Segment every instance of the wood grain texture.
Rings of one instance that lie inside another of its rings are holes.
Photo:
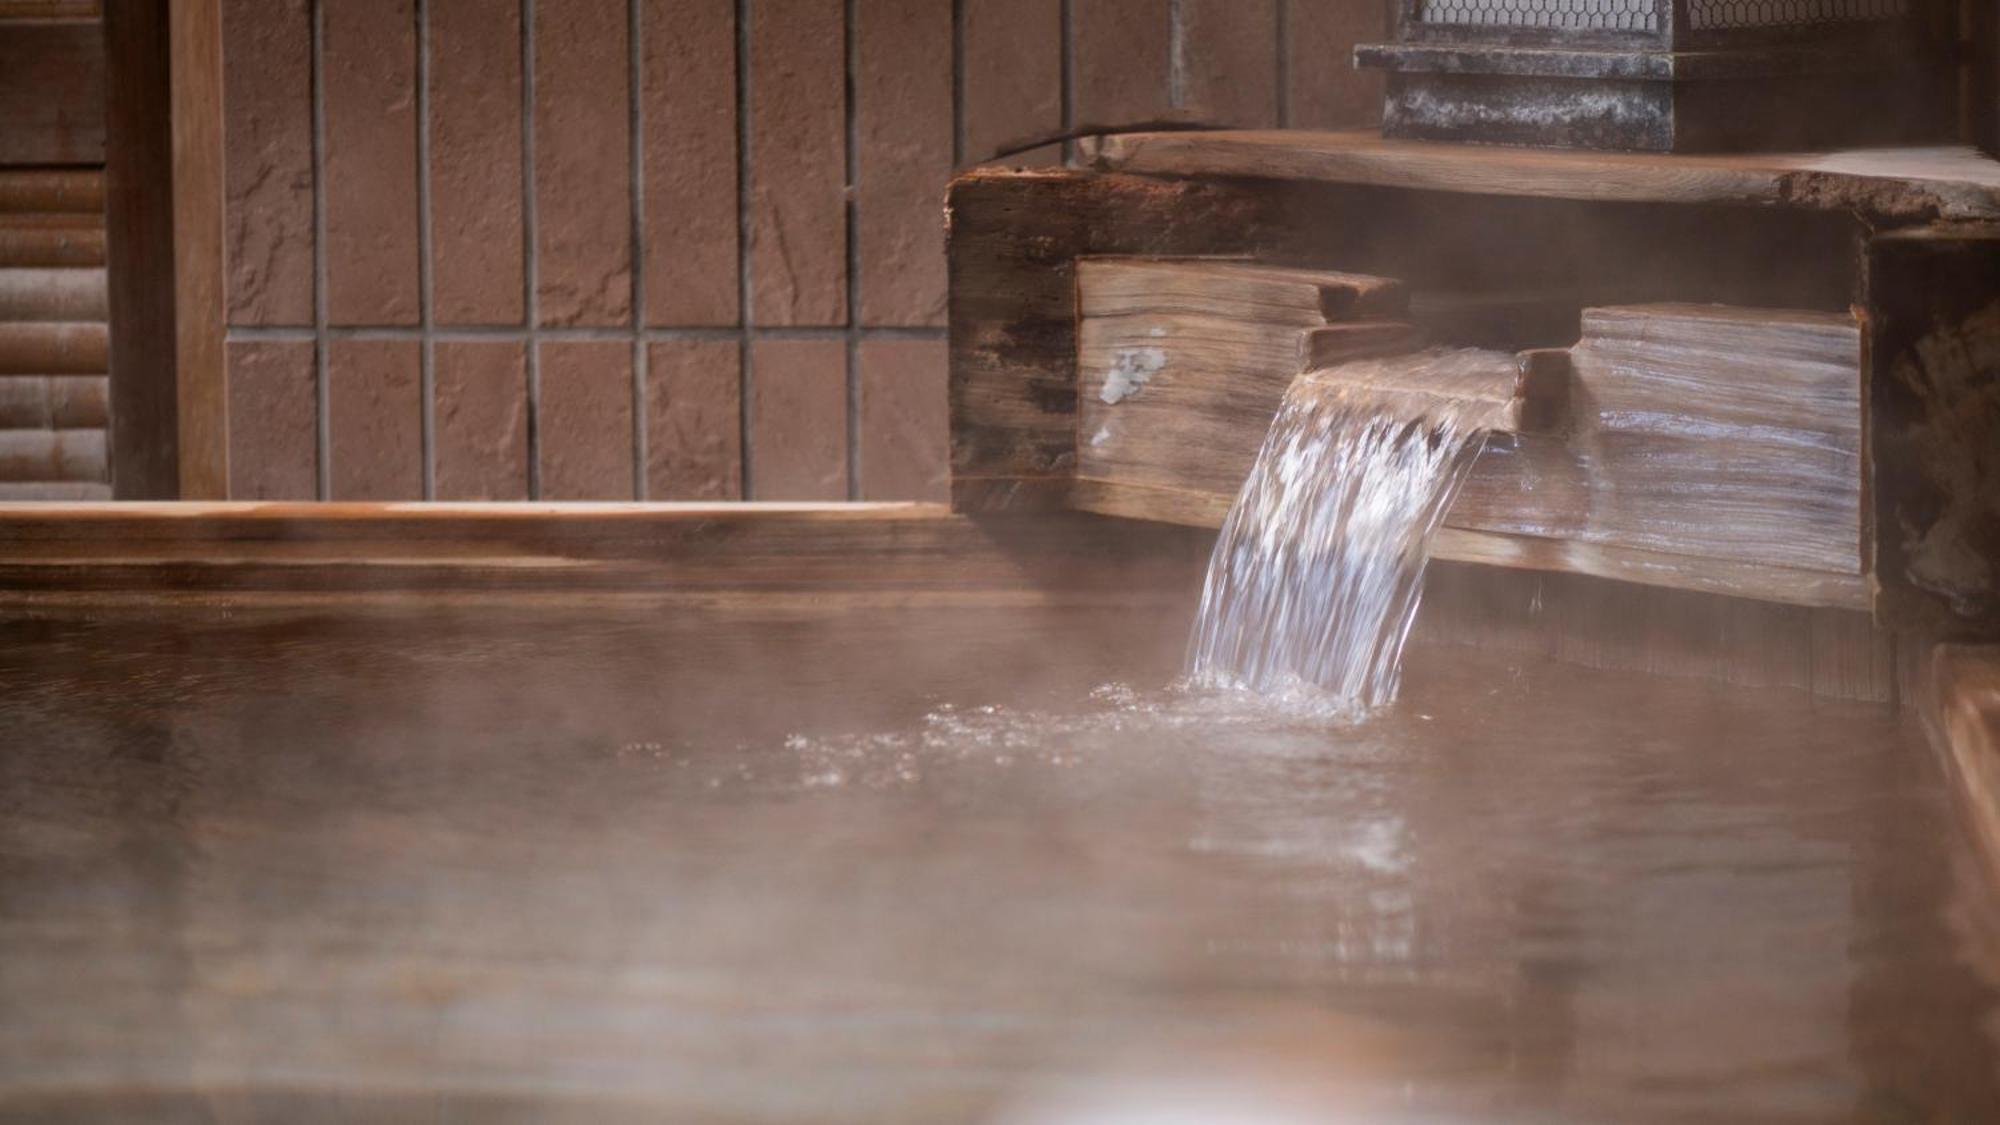
[[[109,83],[106,98],[106,158],[107,206],[104,216],[108,270],[73,269],[0,273],[0,319],[99,320],[112,324],[107,370],[117,372],[120,427],[113,435],[117,493],[124,498],[170,499],[179,496],[173,133],[170,5],[161,0],[138,0],[116,5],[103,25]],[[10,302],[8,278],[29,282]],[[115,294],[107,288],[111,277],[118,282]]]
[[[943,605],[995,602],[1184,606],[1198,582],[1209,537],[1177,528],[1139,525],[1076,514],[1021,520],[969,519],[932,504],[236,504],[0,505],[0,598],[9,599],[294,595],[396,596],[419,590],[431,595],[625,595],[649,601],[773,605],[803,598],[812,604]]]
[[[1076,462],[1076,260],[1090,255],[1250,255],[1279,241],[1286,198],[1233,183],[1169,181],[1063,172],[977,170],[953,182],[948,225],[952,446],[955,503],[967,508],[1019,498],[1022,478],[1067,478]],[[982,482],[1006,479],[997,493]]]
[[[1393,280],[1360,275],[1260,267],[1234,262],[1104,259],[1086,259],[1077,263],[1078,343],[1077,478],[1152,489],[1236,495],[1286,391],[1308,365],[1307,334],[1349,315],[1393,315],[1403,304],[1403,288]],[[1344,359],[1411,351],[1419,343],[1410,324],[1395,320],[1372,319],[1338,325],[1345,335]]]
[[[1103,170],[1175,176],[1241,176],[1371,185],[1417,190],[1606,201],[1781,205],[1811,210],[1850,211],[1899,222],[2000,217],[2000,164],[1965,147],[1891,149],[1803,155],[1765,154],[1701,156],[1565,151],[1386,140],[1373,132],[1242,131],[1113,135],[1089,145],[1087,155]]]
[[[2000,646],[1947,644],[1935,646],[1924,662],[1921,706],[1931,740],[1948,766],[1961,807],[1988,860],[2000,871]]]
[[[170,6],[169,42],[172,60],[172,152],[175,432],[172,457],[178,469],[177,497],[190,500],[221,499],[231,494],[229,393],[224,331],[230,277],[226,232],[225,68],[221,0],[185,0]]]
[[[105,52],[98,20],[13,20],[0,27],[0,122],[0,165],[98,165],[105,159]]]

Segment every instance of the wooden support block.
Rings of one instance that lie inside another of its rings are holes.
[[[1098,511],[1107,497],[1116,514],[1142,517],[1156,503],[1171,514],[1151,517],[1207,523],[1213,503],[1191,508],[1180,493],[1210,493],[1225,499],[1236,494],[1286,390],[1303,371],[1338,360],[1408,351],[1421,342],[1412,326],[1399,320],[1337,318],[1393,315],[1407,306],[1403,287],[1390,279],[1332,272],[1259,267],[1238,261],[1089,259],[1077,263],[1078,339],[1077,482],[1086,484],[1071,504]]]

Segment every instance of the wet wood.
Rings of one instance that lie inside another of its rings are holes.
[[[0,599],[34,599],[55,596],[233,596],[246,593],[399,596],[416,591],[472,595],[612,595],[749,604],[807,598],[819,603],[918,604],[1000,600],[1191,604],[1206,555],[1206,536],[1176,528],[1109,521],[1086,515],[974,520],[930,504],[188,504],[0,505]]]
[[[1602,577],[1808,606],[1867,608],[1861,553],[1860,328],[1850,315],[1659,304],[1587,311],[1578,347],[1497,357],[1488,385],[1462,393],[1493,399],[1497,431],[1446,519],[1436,557]],[[1273,311],[1270,326],[1196,315],[1085,317],[1082,329],[1082,446],[1067,505],[1100,514],[1219,527],[1298,365],[1281,346],[1284,335],[1301,330]],[[1105,404],[1100,384],[1149,348],[1158,352],[1159,368],[1131,397]],[[1360,364],[1317,372],[1311,378],[1393,380],[1394,371]],[[1386,396],[1432,393],[1398,386],[1376,389]]]
[[[1926,629],[1945,635],[2000,635],[2000,448],[2000,252],[2000,227],[1988,225],[1971,228],[1939,228],[1885,235],[1868,246],[1868,295],[1871,341],[1867,387],[1870,433],[1868,470],[1872,508],[1872,570],[1878,585],[1877,618],[1897,628]]]
[[[100,24],[94,19],[9,18],[0,11],[0,123],[0,165],[91,165],[103,162],[105,149],[104,105],[105,62]]]
[[[977,170],[953,181],[948,202],[951,451],[955,496],[963,510],[974,496],[991,497],[989,482],[1003,481],[998,490],[1018,497],[1022,480],[1065,479],[1074,472],[1077,455],[1077,258],[1105,254],[1165,256],[1218,255],[1255,256],[1283,240],[1285,199],[1269,190],[1222,182],[1191,183],[1077,173]]]
[[[1240,131],[1109,135],[1084,146],[1096,166],[1111,171],[1153,175],[1250,177],[1370,185],[1414,190],[1620,202],[1765,205],[1833,212],[1850,211],[1890,221],[2000,218],[2000,164],[1965,146],[1933,146],[1814,154],[1674,155],[1568,151],[1386,140],[1374,132]]]
[[[1267,268],[1229,262],[1092,259],[1077,263],[1078,339],[1077,480],[1133,488],[1122,497],[1123,515],[1146,517],[1144,500],[1157,497],[1178,508],[1178,493],[1235,495],[1288,388],[1308,366],[1411,350],[1421,342],[1413,326],[1394,317],[1408,305],[1402,287],[1391,279],[1332,272]],[[1216,523],[1175,511],[1174,522]]]
[[[2000,645],[1940,645],[1931,650],[1924,674],[1923,714],[1933,742],[1951,771],[1965,816],[1995,871],[2000,871]]]

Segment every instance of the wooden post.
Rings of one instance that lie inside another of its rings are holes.
[[[226,490],[226,423],[221,352],[221,177],[219,11],[216,0],[127,0],[105,6],[104,29],[107,65],[106,223],[110,306],[111,456],[114,495],[120,499],[223,498]]]

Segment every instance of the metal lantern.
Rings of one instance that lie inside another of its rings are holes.
[[[1388,71],[1384,134],[1410,138],[1674,152],[1825,147],[1931,139],[1949,134],[1953,124],[1951,86],[1956,10],[1955,0],[1394,0],[1395,42],[1358,47],[1356,64]]]

